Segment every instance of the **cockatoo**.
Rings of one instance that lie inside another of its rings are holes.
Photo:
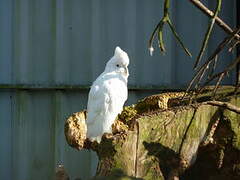
[[[104,71],[93,83],[90,90],[88,98],[87,112],[88,112],[86,121],[87,127],[87,137],[92,141],[96,141],[100,144],[102,136],[105,133],[112,133],[112,126],[118,114],[121,113],[124,104],[127,99],[128,95],[127,83],[129,74],[128,70],[129,60],[128,54],[121,49],[120,47],[116,47],[114,55],[107,63]]]

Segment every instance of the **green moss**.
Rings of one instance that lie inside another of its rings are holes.
[[[209,123],[216,112],[218,108],[211,106],[203,105],[196,108],[190,107],[174,110],[176,111],[163,111],[163,112],[141,117],[137,120],[139,123],[139,149],[138,153],[140,158],[147,152],[146,159],[142,165],[144,170],[152,168],[157,161],[158,166],[163,174],[164,177],[168,177],[172,170],[178,167],[181,169],[185,167],[180,167],[179,166],[180,158],[186,160],[187,167],[193,158],[197,151],[198,147],[207,131]],[[147,170],[149,171],[145,171],[144,177],[148,177],[148,179],[154,178],[151,170]],[[153,158],[156,160],[153,163]]]
[[[235,91],[235,87],[231,86],[220,86],[216,92],[215,97],[215,99],[220,99],[233,95],[234,91]],[[197,96],[197,100],[198,102],[202,102],[207,100],[211,100],[212,99],[214,86],[210,86],[204,90],[203,91],[202,93]]]
[[[135,109],[138,110],[136,111],[140,113],[145,112],[150,109],[149,105],[148,105],[142,100],[141,100],[136,104]]]
[[[167,178],[163,178],[165,177],[161,174],[158,174],[156,169],[157,168],[159,167],[154,168],[154,165],[153,164],[149,164],[148,166],[149,168],[147,173],[146,176],[143,177],[144,180],[154,180],[152,179],[157,180],[164,180]],[[155,165],[157,166],[159,165]]]
[[[100,145],[98,146],[97,147],[96,151],[99,157],[103,158],[108,157],[113,157],[115,155],[116,151],[113,143],[113,139],[108,139],[103,136],[102,140]]]
[[[131,176],[130,176],[125,173],[120,169],[116,168],[113,168],[111,172],[110,172],[108,176],[97,176],[90,179],[93,180],[143,180],[142,178],[138,178]]]
[[[117,169],[122,169],[123,173],[132,176],[142,177],[147,180],[154,179],[167,179],[172,172],[182,172],[191,165],[198,152],[200,144],[206,136],[208,136],[213,124],[222,116],[222,109],[214,106],[198,104],[197,106],[183,106],[168,110],[163,111],[151,110],[148,105],[141,101],[136,105],[125,107],[121,115],[119,115],[119,119],[126,124],[132,124],[132,129],[128,130],[125,137],[117,141],[107,141],[102,144],[103,148],[99,150],[102,164],[110,164],[108,171],[113,171]],[[238,114],[225,110],[224,111],[224,116],[229,118],[228,119],[226,126],[231,128],[230,134],[218,133],[223,136],[218,142],[217,149],[214,150],[214,158],[218,158],[218,156],[224,156],[226,150],[226,146],[230,146],[232,142],[235,148],[240,148],[240,117]],[[218,97],[230,98],[229,95],[233,92],[227,88],[219,91]],[[232,98],[231,103],[232,103],[240,107],[240,99],[239,98]],[[209,91],[205,93],[205,96],[200,96],[201,102],[205,97],[208,101],[212,91]],[[239,169],[236,163],[235,170]],[[215,149],[215,144],[211,144]],[[135,164],[135,156],[137,160]]]
[[[229,119],[232,131],[234,132],[234,137],[233,146],[239,150],[240,150],[240,114],[238,114],[234,112],[227,110],[224,111],[224,116],[228,119]],[[234,106],[240,107],[240,96],[237,96],[235,97],[230,100],[230,103],[236,105]]]
[[[239,179],[240,175],[237,166],[239,163],[240,151],[236,149],[232,146],[234,133],[231,127],[231,121],[220,113],[217,114],[220,119],[213,138],[213,142],[202,146],[198,149],[198,153],[197,158],[193,166],[188,169],[183,175],[182,179],[189,180],[196,179],[194,180],[211,179],[216,179],[220,180],[231,179]],[[206,172],[208,173],[201,173]]]
[[[136,116],[137,112],[137,110],[136,110],[134,105],[130,106],[128,106],[124,107],[123,111],[122,112],[119,116],[119,119],[125,123],[126,123],[131,120]]]

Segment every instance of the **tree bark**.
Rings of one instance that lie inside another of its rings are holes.
[[[173,98],[168,100],[169,109],[160,109],[157,105],[162,97],[160,94],[153,97],[159,99],[156,101],[152,98],[154,104],[144,100],[135,105],[125,108],[114,126],[115,131],[112,136],[107,135],[103,137],[101,144],[86,142],[83,148],[87,148],[96,151],[99,158],[99,161],[96,176],[92,179],[113,179],[116,177],[126,179],[140,179],[149,180],[153,179],[165,180],[186,179],[208,179],[216,177],[219,179],[230,177],[234,179],[234,177],[240,178],[240,114],[236,113],[224,108],[203,103],[210,100],[211,88],[196,99],[196,103],[191,105],[186,105],[187,101],[181,101],[181,98]],[[234,88],[225,87],[218,91],[217,98],[228,102],[240,108],[240,95],[234,95]],[[207,169],[208,165],[208,161],[215,164],[210,171]],[[202,165],[201,157],[207,158],[206,164]],[[234,152],[236,157],[232,158],[232,152]],[[205,151],[211,151],[211,153],[202,153]],[[204,171],[208,171],[206,176]],[[231,163],[224,163],[230,161],[231,159]],[[214,156],[214,160],[210,159]],[[220,168],[222,171],[218,172]]]

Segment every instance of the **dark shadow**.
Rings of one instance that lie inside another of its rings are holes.
[[[220,116],[221,118],[213,137],[215,143],[209,144],[205,146],[201,146],[198,150],[197,158],[195,162],[180,178],[186,180],[225,180],[229,179],[230,180],[240,180],[240,151],[233,146],[234,138],[234,134],[231,129],[231,125],[229,120],[221,114]],[[217,113],[223,113],[218,111]]]
[[[171,171],[179,166],[179,160],[180,160],[179,156],[176,152],[169,148],[162,145],[163,144],[158,143],[150,142],[152,143],[143,142],[143,144],[146,150],[148,151],[148,155],[154,156],[157,158],[159,165],[159,167],[165,179],[167,179]]]
[[[143,180],[142,178],[138,178],[126,175],[121,169],[116,169],[112,171],[109,175],[110,176],[97,176],[90,179],[91,180]]]
[[[185,131],[179,148],[179,154],[181,152],[183,144],[187,136],[187,134],[189,130],[189,129],[191,126],[191,125],[193,122],[197,109],[195,108],[194,107],[194,111],[191,119]]]
[[[230,122],[227,118],[223,116],[221,109],[218,109],[212,117],[210,121],[205,135],[208,135],[218,118],[221,118],[213,136],[214,142],[216,143],[209,143],[208,145],[202,146],[200,145],[197,152],[197,158],[194,164],[185,171],[179,178],[183,180],[224,180],[228,179],[235,180],[240,179],[240,151],[233,147],[234,135]],[[180,157],[178,152],[176,152],[169,148],[162,145],[162,144],[154,142],[149,143],[147,142],[143,142],[144,146],[148,152],[148,155],[155,156],[159,164],[159,167],[165,179],[169,179],[168,178],[172,170],[179,168],[180,164]],[[186,136],[184,134],[183,141]],[[192,124],[190,122],[189,126]]]
[[[97,148],[95,150],[99,158],[101,158],[101,159],[113,157],[115,154],[116,153],[115,146],[113,143],[113,138],[107,138],[104,133],[103,137],[102,135],[102,140],[100,144],[97,144],[95,141]]]
[[[162,144],[154,142],[149,143],[145,142],[143,142],[143,144],[145,148],[148,152],[148,155],[154,156],[157,158],[159,165],[159,167],[165,179],[168,179],[172,171],[180,168],[180,158],[179,153],[181,151],[183,144],[188,132],[191,125],[194,119],[196,112],[196,108],[189,123],[183,136],[182,141],[180,145],[179,150],[179,152],[177,152],[176,152],[168,147],[162,145]]]
[[[222,112],[219,107],[217,110],[213,115],[210,121],[209,122],[206,132],[204,135],[204,137],[208,136],[210,132],[211,131],[213,126],[216,122],[218,120],[220,120],[218,119],[222,116]]]

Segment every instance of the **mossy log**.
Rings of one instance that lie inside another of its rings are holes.
[[[169,107],[166,109],[162,109],[152,104],[148,105],[149,101],[142,100],[138,104],[126,107],[113,126],[114,131],[112,135],[104,135],[101,144],[92,143],[84,139],[84,143],[80,146],[77,142],[83,142],[82,140],[69,141],[69,139],[77,139],[77,137],[69,137],[70,126],[68,120],[65,126],[65,134],[69,144],[78,149],[85,148],[95,150],[99,158],[99,161],[95,179],[129,179],[164,180],[187,179],[240,179],[240,115],[236,113],[220,107],[208,105],[204,102],[210,100],[211,96],[211,88],[194,100],[197,101],[189,106],[185,100],[173,98],[168,100]],[[230,87],[222,87],[215,98],[228,102],[240,107],[240,94],[234,94],[234,89]],[[159,95],[158,99],[163,96]],[[86,118],[86,115],[81,117]]]

